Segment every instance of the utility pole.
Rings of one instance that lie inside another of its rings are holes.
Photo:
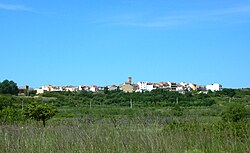
[[[130,99],[130,108],[132,109],[133,106],[132,99]]]
[[[29,86],[27,85],[25,86],[26,90],[26,94],[25,92],[26,96],[29,96]]]
[[[22,100],[22,113],[23,111],[23,98]]]

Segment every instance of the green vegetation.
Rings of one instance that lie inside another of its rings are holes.
[[[225,121],[233,122],[237,122],[245,118],[247,114],[247,111],[245,107],[243,107],[245,106],[237,103],[232,103],[234,104],[230,104],[222,113],[222,119]]]
[[[93,93],[85,91],[77,92],[46,92],[40,96],[47,97],[53,97],[57,99],[53,103],[58,106],[69,106],[76,107],[89,105],[90,101],[92,105],[97,105],[101,106],[105,105],[120,106],[129,106],[131,101],[133,102],[133,106],[142,107],[158,107],[175,106],[177,102],[178,105],[186,107],[191,106],[210,106],[216,103],[214,99],[213,100],[214,95],[201,94],[193,93],[188,92],[184,95],[174,91],[169,91],[162,89],[158,89],[151,92],[135,93],[125,93],[119,90],[115,91],[106,91],[98,93]]]
[[[26,106],[24,113],[25,116],[29,118],[33,119],[37,121],[42,121],[43,123],[44,128],[46,124],[46,122],[47,120],[51,118],[55,115],[57,111],[56,108],[50,105],[46,104],[39,104],[36,102],[32,102],[32,103]]]
[[[18,88],[16,83],[12,81],[6,80],[2,81],[4,82],[0,82],[0,94],[6,94],[17,95],[18,93]]]
[[[110,91],[106,90],[102,93],[80,92],[48,92],[34,97],[26,96],[0,95],[0,152],[6,152],[10,153],[19,152],[105,152],[184,152],[191,153],[196,152],[200,153],[207,152],[233,152],[237,153],[250,152],[250,105],[250,89],[227,89],[217,92],[210,92],[207,94],[199,94],[195,92],[188,92],[184,95],[176,92],[167,91],[160,89],[151,92],[137,93],[124,93],[120,91]],[[47,125],[43,128],[36,120],[43,120],[47,121]],[[25,116],[35,119],[35,121],[27,119]],[[59,112],[55,113],[55,107]]]

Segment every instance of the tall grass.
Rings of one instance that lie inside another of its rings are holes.
[[[40,125],[36,124],[25,124],[3,125],[0,128],[0,153],[12,153],[23,152],[28,153],[32,152],[39,153],[70,152],[97,153],[142,152],[153,152],[157,153],[162,152],[199,152],[233,152],[237,153],[250,152],[250,134],[248,124],[238,125],[221,124],[217,123],[214,124],[206,122],[192,121],[181,121],[170,118],[156,117],[138,117],[130,118],[118,116],[117,117],[105,118],[95,118],[61,119],[51,120],[46,128],[44,128]]]

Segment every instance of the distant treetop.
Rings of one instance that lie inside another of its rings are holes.
[[[7,80],[2,81],[4,82],[0,82],[0,94],[6,94],[17,95],[19,91],[18,88],[17,84],[15,82]]]

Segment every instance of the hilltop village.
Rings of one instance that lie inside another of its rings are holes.
[[[203,86],[193,83],[179,82],[181,83],[171,82],[161,82],[157,83],[147,82],[140,82],[136,83],[136,84],[132,82],[132,77],[128,77],[128,80],[122,84],[117,86],[118,85],[100,86],[94,85],[88,86],[84,85],[74,86],[59,86],[47,85],[40,87],[42,88],[31,89],[29,90],[34,90],[37,94],[41,94],[45,92],[65,91],[69,91],[74,92],[80,91],[97,92],[104,91],[105,89],[110,91],[117,90],[121,90],[125,92],[140,92],[149,91],[149,92],[155,89],[165,89],[171,91],[176,91],[180,93],[185,93],[185,91],[198,91],[202,93],[208,93],[206,92],[210,90],[213,91],[218,91],[222,90],[222,85],[216,83]],[[20,87],[19,90],[25,90],[29,87],[27,86],[23,87]]]

